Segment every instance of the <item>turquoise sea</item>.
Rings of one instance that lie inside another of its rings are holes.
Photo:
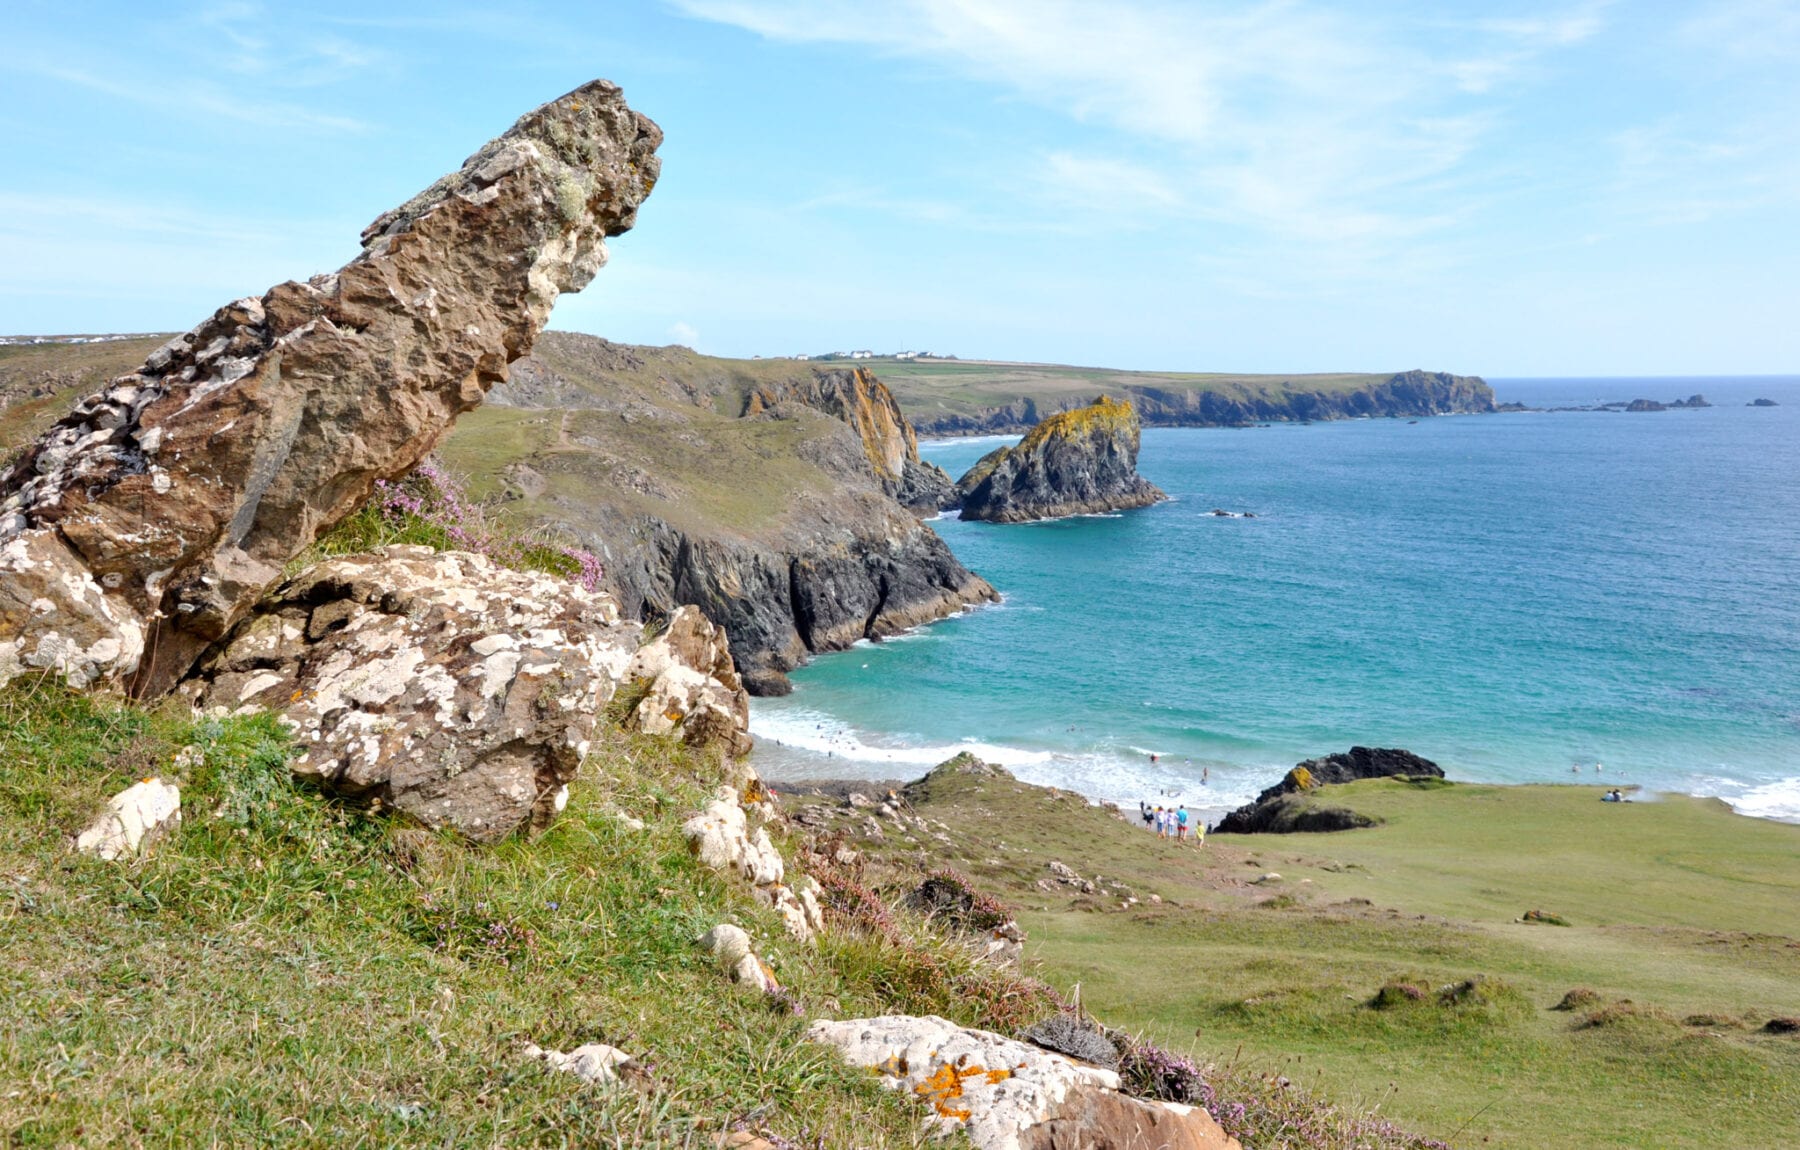
[[[1800,377],[1493,380],[1499,398],[1542,407],[1705,393],[1716,407],[1655,413],[1532,413],[1145,432],[1138,469],[1173,498],[1146,510],[1020,526],[934,522],[957,556],[1001,590],[1005,600],[891,641],[821,658],[794,675],[794,694],[753,703],[758,765],[769,778],[913,778],[960,749],[973,749],[1027,779],[1129,804],[1167,794],[1214,811],[1244,802],[1299,760],[1359,744],[1404,747],[1438,761],[1454,779],[1579,782],[1722,797],[1746,814],[1800,821]],[[925,443],[920,450],[955,475],[1002,439]],[[1213,517],[1213,508],[1254,513],[1254,518]],[[1748,408],[1761,395],[1782,406]]]

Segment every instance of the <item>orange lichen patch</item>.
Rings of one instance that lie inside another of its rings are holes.
[[[973,1079],[983,1079],[992,1084],[1011,1077],[1011,1071],[1003,1069],[991,1071],[978,1065],[961,1065],[943,1064],[923,1081],[913,1087],[914,1093],[930,1104],[940,1117],[963,1121],[970,1117],[967,1109],[950,1105],[953,1101],[964,1096],[964,1082]]]
[[[753,778],[742,788],[740,798],[740,805],[748,806],[765,801],[771,798],[772,794],[760,779]]]
[[[1097,430],[1112,432],[1135,430],[1139,423],[1129,400],[1114,400],[1102,394],[1092,405],[1052,415],[1044,419],[1026,435],[1016,450],[1029,451],[1054,438],[1069,438],[1082,436]]]
[[[1296,766],[1290,773],[1290,778],[1297,787],[1303,790],[1311,789],[1314,784],[1313,776],[1307,768]]]
[[[685,716],[684,712],[677,708],[672,708],[665,712],[665,718],[671,722],[678,723],[684,720]]]

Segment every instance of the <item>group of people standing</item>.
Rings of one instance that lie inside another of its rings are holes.
[[[1172,838],[1179,842],[1187,842],[1191,828],[1195,843],[1204,846],[1205,825],[1196,818],[1191,818],[1184,805],[1171,808],[1159,806],[1152,808],[1149,803],[1140,801],[1141,816],[1147,829],[1153,829],[1159,838],[1168,839]]]

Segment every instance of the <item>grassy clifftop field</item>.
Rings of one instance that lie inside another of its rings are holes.
[[[1008,434],[1025,432],[1044,416],[1088,404],[1101,393],[1129,398],[1146,426],[1238,425],[1266,421],[1296,421],[1373,416],[1417,417],[1448,412],[1478,412],[1494,410],[1493,390],[1477,377],[1418,371],[1391,373],[1330,373],[1275,375],[1128,371],[1063,365],[954,360],[878,358],[860,361],[887,382],[922,435]]]
[[[1330,788],[1323,800],[1387,819],[1382,827],[1331,834],[1213,836],[1203,849],[1171,845],[1075,796],[999,778],[941,774],[907,793],[915,811],[951,828],[930,854],[966,867],[980,882],[1021,905],[1041,975],[1113,1024],[1141,1030],[1168,1046],[1379,1111],[1417,1132],[1462,1145],[1525,1147],[1779,1147],[1791,1145],[1800,1099],[1800,1035],[1767,1032],[1770,1020],[1800,1016],[1800,827],[1742,818],[1716,802],[1682,799],[1602,805],[1597,787],[1501,787],[1380,781]],[[903,871],[920,866],[916,847],[860,841]],[[1059,878],[1052,861],[1071,869],[1092,891]]]

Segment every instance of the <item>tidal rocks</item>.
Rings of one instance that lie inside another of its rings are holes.
[[[1445,773],[1434,763],[1405,750],[1356,746],[1347,753],[1338,753],[1301,763],[1287,773],[1280,782],[1264,790],[1255,801],[1230,813],[1213,828],[1218,833],[1276,833],[1337,831],[1375,825],[1376,820],[1348,809],[1317,806],[1303,798],[1321,786],[1383,777],[1443,779]]]
[[[205,648],[223,637],[280,576],[283,565],[362,502],[376,483],[408,472],[532,345],[559,293],[582,289],[605,262],[605,238],[629,229],[657,177],[660,130],[626,105],[618,87],[596,80],[526,115],[451,174],[364,229],[362,254],[338,271],[236,301],[76,406],[0,478],[0,682],[27,668],[48,668],[78,685],[127,680],[139,694],[157,695],[175,683]]]
[[[890,1016],[814,1023],[806,1033],[809,1040],[836,1047],[850,1065],[875,1070],[885,1086],[901,1092],[930,1108],[923,1122],[930,1133],[949,1133],[961,1129],[978,1150],[1121,1150],[1153,1146],[1169,1150],[1241,1150],[1202,1109],[1174,1103],[1139,1099],[1121,1093],[1119,1074],[986,1031],[963,1028],[939,1016]]]
[[[1140,422],[1131,404],[1101,396],[1093,405],[1045,418],[1017,446],[1003,447],[983,457],[958,482],[963,519],[1010,523],[1147,506],[1168,497],[1135,472],[1140,442]]]
[[[1746,405],[1746,406],[1767,408],[1779,406],[1777,402],[1771,399],[1758,397]]]
[[[1661,412],[1667,410],[1669,406],[1660,402],[1642,398],[1631,400],[1622,410],[1631,413]]]
[[[742,692],[712,677],[718,668],[716,647],[686,626],[686,641],[641,660],[642,625],[622,621],[613,597],[552,576],[501,569],[480,555],[397,546],[320,563],[281,587],[211,652],[179,692],[201,709],[263,707],[285,715],[302,748],[294,773],[332,792],[378,801],[433,827],[452,827],[474,841],[494,841],[520,828],[539,829],[560,809],[605,708],[634,665],[661,683],[680,666],[683,679],[706,677],[711,686],[682,697],[686,713],[654,716],[679,734],[689,725],[734,751],[741,743]]]

